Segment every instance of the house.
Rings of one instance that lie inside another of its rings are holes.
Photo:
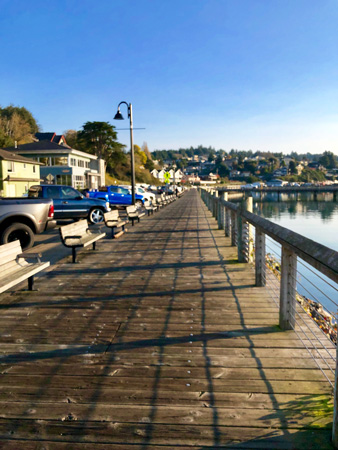
[[[192,174],[191,175],[187,175],[184,177],[184,181],[188,183],[199,183],[200,181],[200,177],[198,175]]]
[[[269,181],[265,184],[269,187],[281,187],[287,184],[287,182],[282,180],[277,179],[273,179]]]
[[[60,145],[67,145],[67,143],[65,137],[62,135],[56,135],[56,133],[54,132],[40,133],[40,132],[35,134],[35,139],[38,141],[49,140],[47,141],[53,142]]]
[[[29,187],[35,184],[40,184],[40,165],[42,164],[33,160],[11,152],[1,149],[0,150],[0,195],[6,197],[19,197],[24,195],[28,191]]]
[[[104,160],[98,158],[97,156],[74,149],[65,144],[61,145],[50,140],[46,140],[20,145],[5,149],[18,155],[24,156],[42,164],[40,170],[40,174],[43,182],[53,184],[62,184],[72,186],[79,189],[88,188],[96,189],[100,186],[105,184],[105,165]]]

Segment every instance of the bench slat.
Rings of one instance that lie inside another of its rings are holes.
[[[0,246],[0,267],[5,264],[13,260],[15,260],[18,254],[22,253],[21,245],[19,240],[17,240]]]
[[[4,277],[1,277],[0,282],[0,294],[23,281],[50,266],[50,262],[44,262],[46,263],[33,264],[29,264],[28,266],[20,268],[14,273]]]

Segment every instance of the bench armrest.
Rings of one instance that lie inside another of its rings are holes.
[[[26,253],[22,253],[17,255],[17,259],[22,259],[20,258],[27,259],[37,259],[39,263],[41,262],[40,257],[41,259],[42,255],[41,253],[30,253],[24,254]]]

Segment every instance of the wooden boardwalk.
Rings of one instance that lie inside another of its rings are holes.
[[[105,239],[99,242],[97,252],[83,251],[79,253],[79,264],[69,264],[70,258],[62,261],[35,283],[40,291],[31,293],[20,291],[0,295],[0,403],[0,449],[98,450],[171,449],[178,446],[181,450],[214,448],[249,449],[330,449],[330,430],[332,419],[331,388],[294,332],[281,332],[278,327],[278,311],[266,288],[254,288],[254,274],[250,266],[236,263],[236,252],[207,210],[195,190],[191,190],[182,198],[132,228],[118,240]]]

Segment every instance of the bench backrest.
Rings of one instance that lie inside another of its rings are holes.
[[[86,234],[88,227],[88,223],[86,219],[77,222],[71,223],[71,224],[60,227],[60,234],[62,239],[63,239],[68,236],[78,236],[76,235],[82,236],[86,235]]]
[[[22,253],[22,250],[21,245],[19,239],[14,241],[6,244],[0,245],[0,264],[1,266],[7,264],[12,261],[16,260],[17,256],[17,255]]]
[[[134,213],[138,212],[137,211],[137,209],[135,205],[130,205],[132,206],[127,206],[126,209],[127,214]]]
[[[104,215],[105,222],[110,221],[118,221],[119,219],[119,211],[117,210],[111,210],[113,211],[106,212]]]

